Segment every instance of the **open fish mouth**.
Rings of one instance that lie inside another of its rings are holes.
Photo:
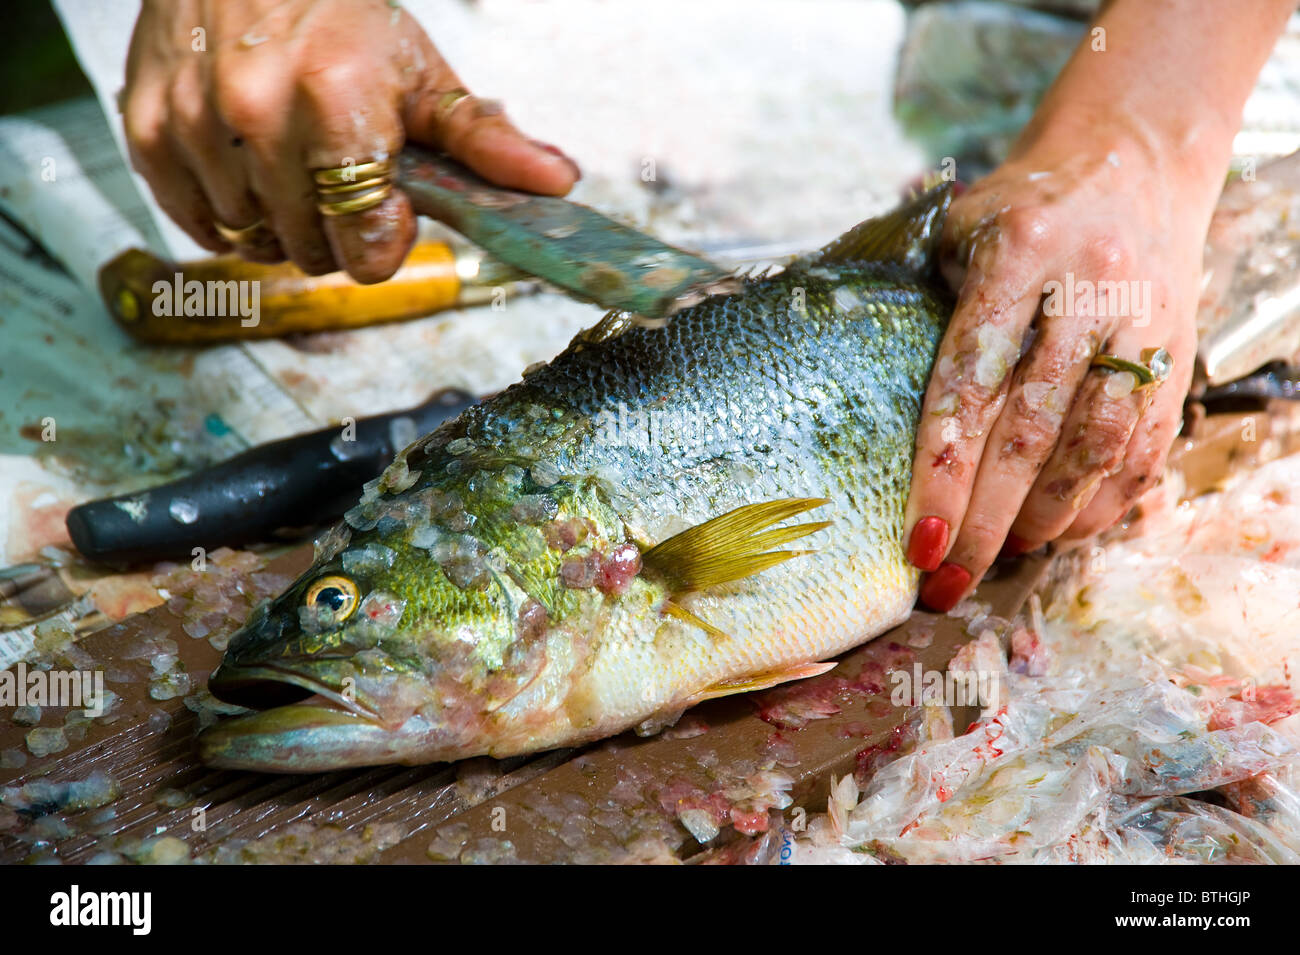
[[[202,762],[215,767],[280,772],[311,772],[400,760],[403,739],[372,710],[309,675],[267,665],[247,666],[223,664],[210,676],[209,689],[217,699],[262,711],[224,720],[202,732],[197,741]]]
[[[245,665],[224,662],[209,676],[208,689],[215,697],[225,702],[254,709],[262,710],[302,701],[314,695],[318,695],[344,709],[377,721],[379,713],[309,674],[267,664]]]

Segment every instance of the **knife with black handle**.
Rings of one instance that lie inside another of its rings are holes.
[[[308,528],[338,517],[358,500],[364,483],[378,476],[407,442],[427,433],[477,402],[477,397],[448,388],[415,408],[356,420],[354,429],[337,426],[253,447],[225,461],[178,480],[137,493],[82,503],[70,511],[65,522],[73,543],[82,555],[105,564],[125,565],[192,556],[194,548],[234,547],[275,538],[279,530]]]

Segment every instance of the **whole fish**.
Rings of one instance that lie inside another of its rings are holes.
[[[590,741],[633,727],[650,733],[699,701],[825,672],[827,660],[903,620],[914,603],[919,575],[905,559],[902,534],[921,399],[953,304],[935,270],[935,248],[950,194],[942,186],[854,229],[817,253],[655,324],[612,312],[548,364],[406,448],[320,546],[313,566],[280,597],[257,610],[234,638],[208,686],[221,700],[262,709],[212,726],[199,737],[202,759],[215,766],[295,773],[385,763],[427,763],[486,754],[499,757]]]

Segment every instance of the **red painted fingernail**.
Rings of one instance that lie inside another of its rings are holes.
[[[580,180],[583,176],[578,163],[556,146],[536,139],[528,141],[533,145],[542,150],[565,161],[571,168],[576,179]]]
[[[551,154],[561,158],[568,158],[564,152],[559,147],[536,139],[529,140],[531,144]]]
[[[1009,534],[1006,538],[1002,549],[999,555],[1000,558],[1012,558],[1025,553],[1033,547],[1032,542],[1013,534]]]
[[[911,534],[907,550],[907,560],[922,571],[933,571],[937,570],[947,549],[949,534],[949,524],[940,517],[928,516],[918,521]]]
[[[926,606],[935,611],[946,613],[956,605],[971,582],[971,572],[954,563],[944,563],[939,569],[926,578],[920,589],[920,599]]]

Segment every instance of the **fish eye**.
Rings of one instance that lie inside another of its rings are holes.
[[[356,586],[350,579],[340,576],[325,576],[314,582],[306,593],[305,605],[319,614],[323,619],[336,623],[346,620],[356,608],[358,601],[358,591]]]

